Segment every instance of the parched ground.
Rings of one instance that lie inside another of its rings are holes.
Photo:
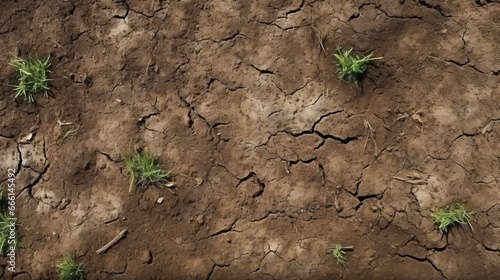
[[[7,258],[0,258],[0,276],[7,279],[55,279],[55,261],[69,254],[83,263],[90,279],[495,279],[500,273],[500,109],[500,1],[400,0],[311,1],[307,0],[215,1],[4,0],[0,1],[0,148],[0,181],[6,182],[8,168],[16,168],[17,213],[22,247],[17,252],[15,275],[7,271]],[[37,98],[37,106],[12,99],[16,72],[7,65],[13,54],[51,56],[52,96]],[[149,150],[176,173],[176,189],[142,189],[128,195],[128,175],[118,151]],[[366,80],[358,86],[338,80],[332,55],[337,46],[384,58],[371,64]],[[463,203],[474,212],[473,229],[456,227],[443,237],[429,214],[452,203]],[[337,243],[355,248],[347,253],[348,268],[339,267],[326,250]],[[60,122],[71,122],[80,127],[76,136],[62,139]],[[126,228],[127,235],[103,255],[95,252]]]

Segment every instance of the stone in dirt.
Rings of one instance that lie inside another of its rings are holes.
[[[150,250],[146,249],[147,250],[143,250],[140,254],[140,261],[145,264],[151,264],[153,259],[152,254]]]

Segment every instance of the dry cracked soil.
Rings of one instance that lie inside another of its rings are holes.
[[[16,252],[15,274],[8,270],[7,257],[0,257],[0,276],[5,279],[57,279],[56,261],[68,254],[84,265],[88,279],[496,279],[500,273],[500,51],[500,2],[496,0],[384,0],[324,1],[296,0],[228,1],[52,0],[1,0],[0,5],[0,183],[7,184],[8,169],[15,169],[17,227],[22,245]],[[26,57],[30,55],[51,56],[51,95],[38,97],[35,105],[14,98],[15,70],[8,64],[14,55]],[[129,175],[119,152],[146,148],[175,173],[175,188],[149,188],[128,194]],[[382,58],[370,64],[366,78],[357,85],[339,80],[332,55],[338,46]],[[473,231],[466,226],[453,228],[446,236],[440,233],[430,214],[452,203],[462,203],[475,212],[471,223]],[[340,267],[328,251],[335,244],[354,247],[346,253],[348,267]],[[125,228],[128,234],[102,255],[95,252]],[[77,129],[76,136],[61,138],[70,122]]]

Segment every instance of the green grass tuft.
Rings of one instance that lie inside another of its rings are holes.
[[[47,95],[49,89],[48,84],[50,80],[46,77],[50,71],[48,70],[50,66],[49,60],[50,56],[43,60],[36,58],[30,58],[26,60],[16,56],[10,64],[12,66],[18,71],[18,83],[14,87],[15,95],[14,99],[21,96],[30,103],[34,103],[36,94],[42,93]]]
[[[82,264],[78,263],[72,258],[68,256],[69,257],[66,257],[62,260],[57,263],[56,266],[59,276],[59,280],[82,280],[86,278],[85,275]]]
[[[161,164],[157,163],[156,159],[154,155],[148,152],[140,153],[136,151],[131,154],[127,156],[122,154],[122,158],[124,159],[126,167],[130,175],[130,181],[129,192],[132,192],[135,186],[141,186],[143,189],[149,185],[160,185],[168,182],[172,175],[172,172],[165,169]]]
[[[473,229],[470,221],[474,212],[467,210],[462,204],[457,204],[448,206],[444,209],[439,210],[431,214],[431,216],[435,222],[438,226],[441,233],[446,233],[451,226],[461,224],[468,224],[472,231]]]
[[[338,47],[334,56],[337,60],[338,72],[341,79],[349,81],[355,80],[353,81],[357,82],[362,78],[366,71],[366,67],[369,62],[373,60],[382,59],[382,57],[372,58],[372,54],[366,56],[360,57],[351,53],[353,49],[347,50],[343,50]]]
[[[331,249],[331,253],[333,257],[337,260],[337,263],[343,267],[346,267],[347,265],[347,259],[345,255],[345,252],[340,244],[335,244]]]
[[[7,207],[6,201],[3,195],[3,187],[0,191],[0,255],[4,256],[10,250],[10,246],[16,248],[20,245],[19,238],[16,230],[12,239],[11,234],[11,228],[13,220],[11,220]],[[17,227],[17,224],[14,226]],[[14,222],[15,224],[15,219]]]
[[[68,138],[76,135],[79,129],[79,126],[73,126],[73,127],[66,129],[61,129],[61,137],[64,139]]]

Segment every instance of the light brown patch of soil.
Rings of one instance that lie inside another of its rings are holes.
[[[17,252],[16,273],[7,272],[7,258],[0,258],[0,275],[7,279],[56,279],[55,262],[68,253],[84,264],[89,279],[421,279],[494,279],[500,272],[499,140],[500,6],[498,1],[403,0],[345,1],[268,0],[262,1],[47,1],[7,0],[0,2],[1,89],[0,112],[0,181],[5,182],[8,168],[17,169],[17,214],[22,246]],[[13,99],[14,70],[8,66],[10,53],[51,55],[52,97],[38,97],[36,106]],[[118,152],[146,147],[177,173],[175,195],[165,189],[148,189],[128,195],[128,175]],[[370,65],[367,76],[359,86],[338,80],[332,54],[338,46],[382,58]],[[474,232],[459,226],[443,237],[429,215],[435,210],[459,201],[477,213],[472,222]],[[342,269],[326,251],[336,243],[355,248],[347,253],[348,267]],[[61,139],[58,120],[80,125],[77,136]],[[105,254],[94,253],[125,228],[129,233]],[[19,140],[33,132],[33,141],[22,145]],[[372,139],[366,122],[374,129]],[[319,45],[319,36],[327,53]]]

